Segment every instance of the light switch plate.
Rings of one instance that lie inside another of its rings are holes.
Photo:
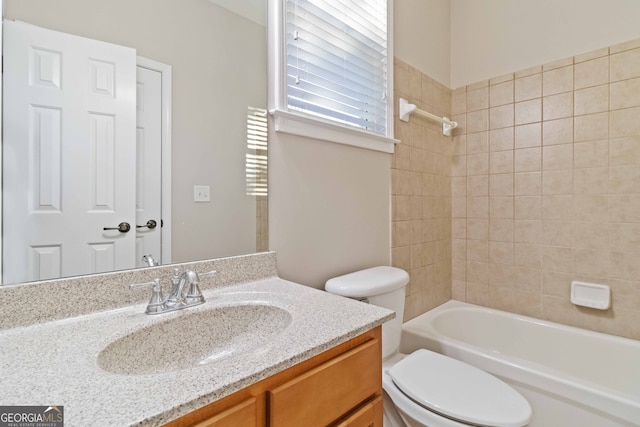
[[[194,188],[194,202],[210,202],[210,186],[195,185]]]

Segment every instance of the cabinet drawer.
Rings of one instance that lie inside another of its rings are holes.
[[[253,426],[258,426],[256,398],[250,398],[206,420],[197,423],[192,427],[233,427],[244,426],[248,427]]]
[[[383,403],[382,396],[378,396],[373,400],[363,405],[354,413],[343,421],[336,424],[335,427],[383,427]]]
[[[337,419],[380,391],[381,387],[381,351],[379,339],[374,339],[328,361],[269,392],[269,412],[270,426],[274,427],[325,426]]]

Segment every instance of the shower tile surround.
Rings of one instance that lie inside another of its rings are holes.
[[[452,91],[451,114],[461,125],[454,133],[451,156],[438,152],[444,162],[451,162],[451,211],[452,297],[459,300],[621,336],[640,339],[640,39],[628,42],[466,86]],[[576,307],[569,300],[572,279],[610,285],[612,292],[612,308],[605,311]],[[433,285],[416,273],[417,264],[407,262],[401,245],[394,245],[394,264],[411,268],[413,280],[424,281],[411,289],[420,296],[407,318],[429,305],[423,300]],[[419,94],[420,86],[397,83],[398,95],[406,97],[404,90]],[[428,133],[423,143],[428,147],[439,147],[439,140]],[[406,129],[401,125],[395,135],[405,143]],[[394,212],[399,210],[398,196],[394,194]],[[399,150],[395,162],[397,168],[403,150]],[[405,149],[411,149],[418,144],[412,140]],[[441,197],[445,204],[448,198],[443,190]],[[440,283],[432,292],[441,293]]]
[[[451,143],[451,138],[442,136],[442,125],[414,116],[408,123],[398,120],[397,110],[394,125],[396,138],[403,142],[397,145],[391,159],[392,175],[392,265],[407,270],[410,276],[410,282],[407,288],[404,319],[408,320],[451,299],[451,226],[452,210],[460,208],[451,201],[451,181],[452,159],[455,147]],[[451,109],[451,90],[411,66],[395,58],[394,71],[395,106],[401,96],[422,109],[438,115],[449,116]]]

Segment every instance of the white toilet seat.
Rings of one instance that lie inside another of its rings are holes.
[[[358,271],[328,280],[325,286],[326,291],[352,298],[366,298],[371,304],[396,311],[396,318],[384,324],[382,328],[383,384],[385,394],[383,402],[385,427],[404,427],[405,423],[412,427],[465,427],[482,425],[488,427],[523,427],[530,421],[531,408],[528,402],[515,390],[489,374],[457,360],[425,350],[419,350],[408,356],[397,352],[400,345],[406,286],[410,276],[403,270],[394,267],[382,266]],[[504,402],[508,402],[509,410],[505,410]],[[433,372],[441,375],[436,377],[430,376]]]
[[[531,417],[531,408],[526,399],[510,386],[484,371],[455,359],[424,349],[420,349],[387,368],[383,374],[383,387],[403,415],[425,425],[447,427],[475,425],[498,427],[521,427],[527,425]]]

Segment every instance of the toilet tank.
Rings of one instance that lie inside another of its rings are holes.
[[[384,359],[397,351],[400,343],[405,297],[405,288],[410,279],[407,272],[398,268],[386,266],[380,266],[354,272],[328,280],[325,285],[325,291],[347,297],[366,301],[374,305],[386,308],[396,312],[395,318],[383,324],[382,329],[382,355]]]

